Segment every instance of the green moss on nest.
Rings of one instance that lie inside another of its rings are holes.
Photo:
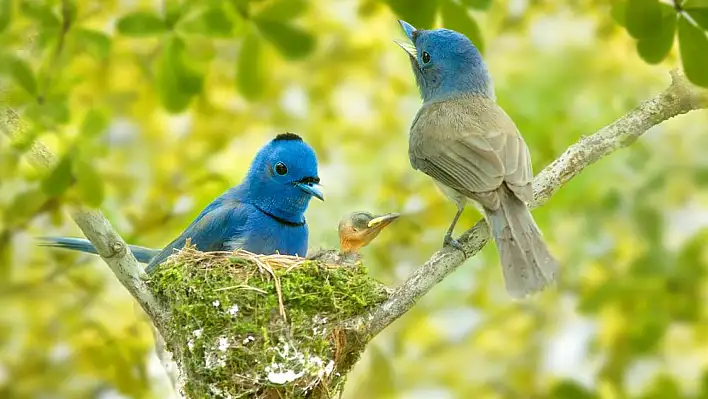
[[[150,279],[149,286],[172,307],[172,315],[166,338],[169,348],[186,369],[188,381],[185,389],[191,398],[266,398],[328,397],[340,388],[345,374],[358,357],[358,353],[351,353],[351,342],[338,326],[341,321],[363,313],[372,306],[384,301],[387,295],[382,285],[368,275],[363,267],[332,267],[298,258],[281,256],[255,256],[247,253],[231,254],[202,253],[191,249],[185,249],[161,266]]]

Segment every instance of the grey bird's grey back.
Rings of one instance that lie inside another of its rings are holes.
[[[412,167],[429,175],[441,183],[465,196],[475,200],[485,207],[494,210],[499,209],[499,196],[496,191],[504,181],[522,201],[528,202],[533,199],[531,184],[533,174],[528,147],[510,117],[491,99],[475,95],[468,95],[457,98],[423,104],[411,126],[409,141],[409,155]]]
[[[514,297],[523,297],[544,288],[554,280],[559,267],[541,238],[541,233],[526,206],[533,198],[532,183],[533,174],[529,150],[513,121],[492,99],[472,94],[450,99],[425,103],[416,116],[410,129],[409,154],[411,165],[433,178],[445,195],[461,209],[466,205],[467,199],[473,199],[481,208],[490,226],[498,248],[507,290]]]

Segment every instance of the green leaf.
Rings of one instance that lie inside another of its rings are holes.
[[[708,87],[708,39],[703,31],[696,27],[684,18],[680,17],[678,23],[678,29],[679,47],[684,71],[688,79],[696,85],[704,87]]]
[[[40,188],[34,188],[27,191],[19,193],[5,209],[4,218],[8,226],[13,226],[23,222],[37,213],[46,201],[47,197]]]
[[[467,36],[478,48],[480,52],[484,51],[484,45],[479,27],[474,19],[471,17],[466,9],[451,0],[443,0],[441,4],[443,21],[446,28],[457,31]]]
[[[71,24],[75,23],[77,19],[78,9],[75,0],[63,0],[61,3],[61,13],[63,21],[70,21]]]
[[[588,389],[575,382],[567,380],[563,380],[554,385],[549,394],[549,399],[593,399],[596,397]]]
[[[673,45],[674,37],[676,30],[676,21],[677,15],[673,8],[667,5],[661,4],[663,17],[660,25],[656,27],[657,31],[657,35],[651,37],[637,40],[637,50],[640,56],[647,62],[651,64],[656,64],[662,61],[670,51]]]
[[[28,1],[23,1],[20,5],[20,10],[23,15],[40,23],[40,26],[45,29],[57,29],[62,25],[59,19],[48,6],[38,2]]]
[[[90,109],[86,115],[81,126],[80,133],[83,139],[89,139],[93,138],[97,136],[105,130],[108,125],[108,119],[103,113],[96,109]]]
[[[203,77],[186,65],[185,60],[185,45],[183,41],[177,37],[172,36],[167,39],[158,65],[157,78],[160,99],[163,105],[168,112],[175,113],[181,112],[187,108],[193,96],[201,92]]]
[[[697,8],[693,9],[685,9],[686,12],[694,19],[696,23],[704,29],[708,31],[708,8]]]
[[[615,22],[622,26],[626,26],[626,17],[627,1],[621,0],[614,3],[611,10],[611,15]]]
[[[659,398],[679,398],[685,396],[682,391],[682,390],[672,376],[662,373],[654,378],[647,392],[642,397],[648,399]]]
[[[12,19],[12,11],[13,9],[12,0],[0,0],[0,33],[2,32],[9,26]]]
[[[54,128],[58,125],[62,125],[68,123],[70,118],[70,113],[67,100],[65,99],[46,99],[41,105],[36,102],[29,105],[26,110],[25,113],[28,119],[41,126]]]
[[[82,160],[78,160],[74,162],[74,173],[76,177],[77,188],[80,196],[87,206],[98,208],[102,203],[105,195],[104,184],[100,176],[94,167],[87,162]]]
[[[657,33],[656,27],[660,25],[662,20],[662,11],[658,0],[628,0],[627,4],[627,8],[625,16],[626,28],[630,35],[637,39],[649,37],[656,35]]]
[[[286,57],[292,59],[302,58],[308,54],[314,49],[316,42],[314,37],[309,33],[297,27],[288,24],[256,18],[254,21],[264,37],[270,42]]]
[[[164,11],[165,19],[165,24],[168,29],[172,29],[180,20],[184,16],[186,12],[189,8],[189,3],[184,3],[180,1],[168,0],[163,2],[165,7]]]
[[[59,162],[51,172],[48,177],[42,181],[42,189],[45,194],[50,197],[55,197],[60,195],[70,187],[73,181],[71,157],[66,154]]]
[[[492,0],[462,0],[462,2],[468,6],[473,8],[475,9],[484,10],[488,9],[491,5],[492,4]]]
[[[212,7],[201,12],[194,18],[192,18],[180,24],[180,28],[185,32],[199,34],[210,37],[229,37],[233,36],[233,29],[234,25],[222,8],[218,7]]]
[[[703,8],[704,9],[708,8],[708,0],[688,0],[682,3],[681,6],[684,10],[693,9],[699,9]]]
[[[166,31],[166,26],[165,22],[152,12],[144,11],[136,11],[123,16],[118,21],[116,25],[118,31],[125,36],[138,37],[148,37],[158,35]]]
[[[428,29],[432,28],[437,12],[438,4],[438,0],[427,0],[423,1],[417,0],[385,0],[395,14],[418,29]]]
[[[266,74],[264,72],[264,67],[262,49],[262,44],[258,36],[254,34],[250,34],[244,39],[238,59],[236,70],[236,85],[239,92],[247,99],[252,101],[260,98],[264,91]]]
[[[31,95],[37,95],[37,82],[34,74],[29,65],[21,58],[10,58],[9,69],[10,74],[16,83],[24,89]]]
[[[700,393],[699,398],[708,398],[708,369],[704,369],[701,375],[700,382]]]
[[[245,17],[249,17],[251,15],[250,6],[251,0],[232,0],[228,2],[234,10],[235,11],[239,14]]]
[[[307,10],[308,3],[303,0],[279,0],[274,2],[256,14],[256,17],[262,19],[266,19],[274,21],[289,21],[298,17]]]
[[[84,48],[87,53],[100,60],[108,58],[111,48],[111,40],[107,35],[101,32],[87,29],[79,28],[80,29],[73,30],[72,33],[79,44]]]

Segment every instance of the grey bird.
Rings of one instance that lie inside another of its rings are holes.
[[[527,206],[533,199],[532,181],[533,175],[529,150],[513,121],[496,102],[493,85],[485,63],[478,50],[466,36],[448,29],[418,30],[404,21],[399,21],[411,43],[397,42],[409,55],[413,71],[424,103],[412,122],[409,139],[409,156],[412,167],[432,177],[443,193],[456,204],[458,210],[444,238],[444,243],[462,251],[462,245],[452,237],[453,230],[468,201],[472,200],[483,212],[488,222],[499,253],[507,291],[513,298],[522,298],[529,294],[542,290],[553,281],[558,273],[558,263],[551,254]]]

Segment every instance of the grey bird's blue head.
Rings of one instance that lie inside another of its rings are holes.
[[[458,32],[448,29],[418,30],[407,22],[398,20],[410,42],[410,43],[396,41],[409,55],[413,71],[415,75],[417,84],[424,102],[442,100],[468,94],[475,94],[494,99],[494,89],[486,65],[481,56],[480,52],[466,36]]]
[[[268,212],[294,222],[301,221],[312,197],[324,200],[319,184],[317,157],[312,148],[297,135],[292,133],[284,133],[277,136],[259,151],[252,163],[245,181],[245,187],[248,201]]]

